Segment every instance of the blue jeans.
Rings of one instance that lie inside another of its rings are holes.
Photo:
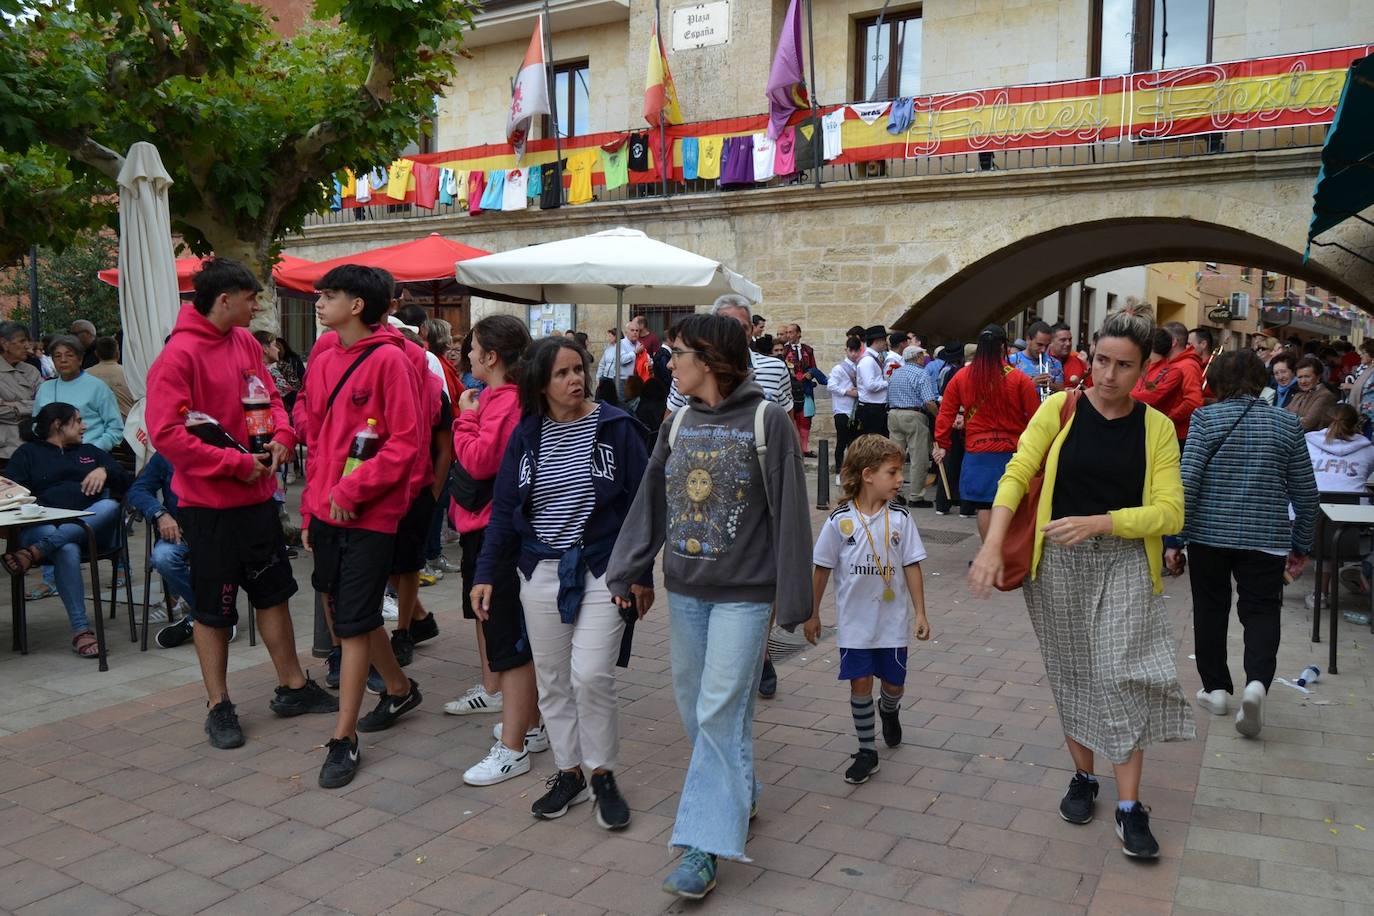
[[[175,543],[159,539],[153,546],[151,556],[151,565],[163,578],[172,595],[185,601],[189,607],[194,608],[194,595],[191,582],[189,562],[189,549],[185,542]]]
[[[744,855],[750,808],[760,788],[754,774],[752,720],[770,614],[769,603],[741,602],[714,603],[669,592],[672,677],[677,704],[692,751],[671,840],[672,846],[697,848],[719,856],[738,858]]]
[[[446,479],[442,490],[437,500],[426,542],[425,559],[429,561],[438,559],[442,553],[442,536],[448,515],[451,497],[451,482]]]
[[[88,547],[87,531],[79,525],[69,523],[56,525],[36,525],[21,529],[20,546],[35,547],[42,553],[45,562],[52,565],[55,584],[66,611],[73,635],[91,629],[85,607],[84,585],[82,575],[82,551]],[[89,507],[92,517],[83,520],[95,531],[98,544],[103,549],[114,543],[120,514],[120,502],[103,498]]]

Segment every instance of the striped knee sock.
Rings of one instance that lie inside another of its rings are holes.
[[[899,711],[902,696],[890,694],[887,691],[880,688],[880,695],[878,703],[878,707],[881,712],[889,714],[894,713]]]
[[[860,749],[876,750],[875,739],[875,721],[874,702],[871,695],[860,697],[851,694],[851,710],[854,721]]]

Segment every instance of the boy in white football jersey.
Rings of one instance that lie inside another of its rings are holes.
[[[886,437],[866,434],[848,445],[840,474],[844,501],[823,525],[813,553],[813,614],[803,627],[806,638],[814,645],[820,634],[820,603],[833,570],[835,577],[840,666],[839,679],[851,682],[851,709],[860,746],[844,776],[847,783],[863,784],[880,767],[875,742],[873,681],[876,676],[881,686],[877,709],[885,742],[890,748],[901,744],[900,705],[906,677],[908,634],[914,631],[918,640],[929,640],[931,633],[925,607],[920,561],[927,556],[915,522],[905,507],[893,501],[903,485],[903,450]]]

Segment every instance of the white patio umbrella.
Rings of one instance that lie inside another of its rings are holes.
[[[623,338],[623,310],[625,299],[665,305],[690,305],[710,303],[723,294],[738,294],[753,304],[761,300],[761,290],[752,282],[717,261],[648,237],[641,231],[620,227],[577,238],[529,246],[457,262],[456,277],[479,296],[531,303],[568,303],[607,302],[613,292],[617,306],[617,325]],[[622,372],[617,358],[617,379]]]
[[[131,146],[119,175],[120,217],[118,265],[120,280],[118,288],[123,341],[123,364],[126,383],[137,400],[126,421],[125,435],[141,466],[152,451],[143,423],[147,372],[174,326],[180,306],[175,259],[172,246],[167,188],[173,183],[154,144],[139,141]]]

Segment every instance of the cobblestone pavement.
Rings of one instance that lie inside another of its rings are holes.
[[[759,775],[766,785],[744,863],[722,863],[719,890],[701,905],[676,902],[658,889],[674,857],[666,845],[688,754],[670,691],[663,597],[637,634],[633,666],[620,674],[623,741],[620,784],[635,813],[629,830],[613,836],[598,828],[587,805],[554,822],[536,822],[527,811],[553,764],[538,754],[532,774],[488,789],[463,786],[460,773],[488,749],[494,716],[449,717],[440,708],[476,680],[471,626],[458,619],[456,575],[421,593],[440,618],[442,637],[421,647],[411,671],[423,687],[425,704],[390,732],[364,736],[362,772],[346,790],[326,793],[315,785],[330,718],[275,719],[265,708],[275,680],[261,647],[233,644],[231,686],[250,740],[237,751],[214,751],[201,733],[205,707],[191,647],[140,654],[128,641],[123,609],[111,630],[111,671],[104,675],[69,652],[55,601],[32,604],[32,655],[0,655],[0,758],[0,911],[23,914],[226,913],[558,914],[643,913],[1288,914],[1374,913],[1374,775],[1374,712],[1368,698],[1370,633],[1347,624],[1340,637],[1341,675],[1324,677],[1311,699],[1276,684],[1260,741],[1241,740],[1228,720],[1199,716],[1199,740],[1149,750],[1143,790],[1164,855],[1152,865],[1123,858],[1110,823],[1115,788],[1105,775],[1097,822],[1078,828],[1060,821],[1056,805],[1071,772],[1040,658],[1019,593],[972,601],[961,577],[977,541],[971,521],[917,511],[932,556],[924,568],[935,641],[913,649],[901,748],[881,751],[882,768],[867,786],[848,786],[840,776],[855,746],[845,687],[836,681],[837,651],[825,641],[779,662],[779,695],[758,705],[755,728]],[[1311,645],[1300,592],[1311,576],[1289,591],[1279,674],[1292,676],[1311,660],[1325,668],[1326,643]],[[1168,590],[1185,692],[1195,692],[1186,585],[1171,580]],[[307,656],[310,604],[300,597],[292,605]],[[308,559],[296,562],[299,581],[308,582]],[[1240,658],[1238,627],[1233,627],[1232,659]]]

